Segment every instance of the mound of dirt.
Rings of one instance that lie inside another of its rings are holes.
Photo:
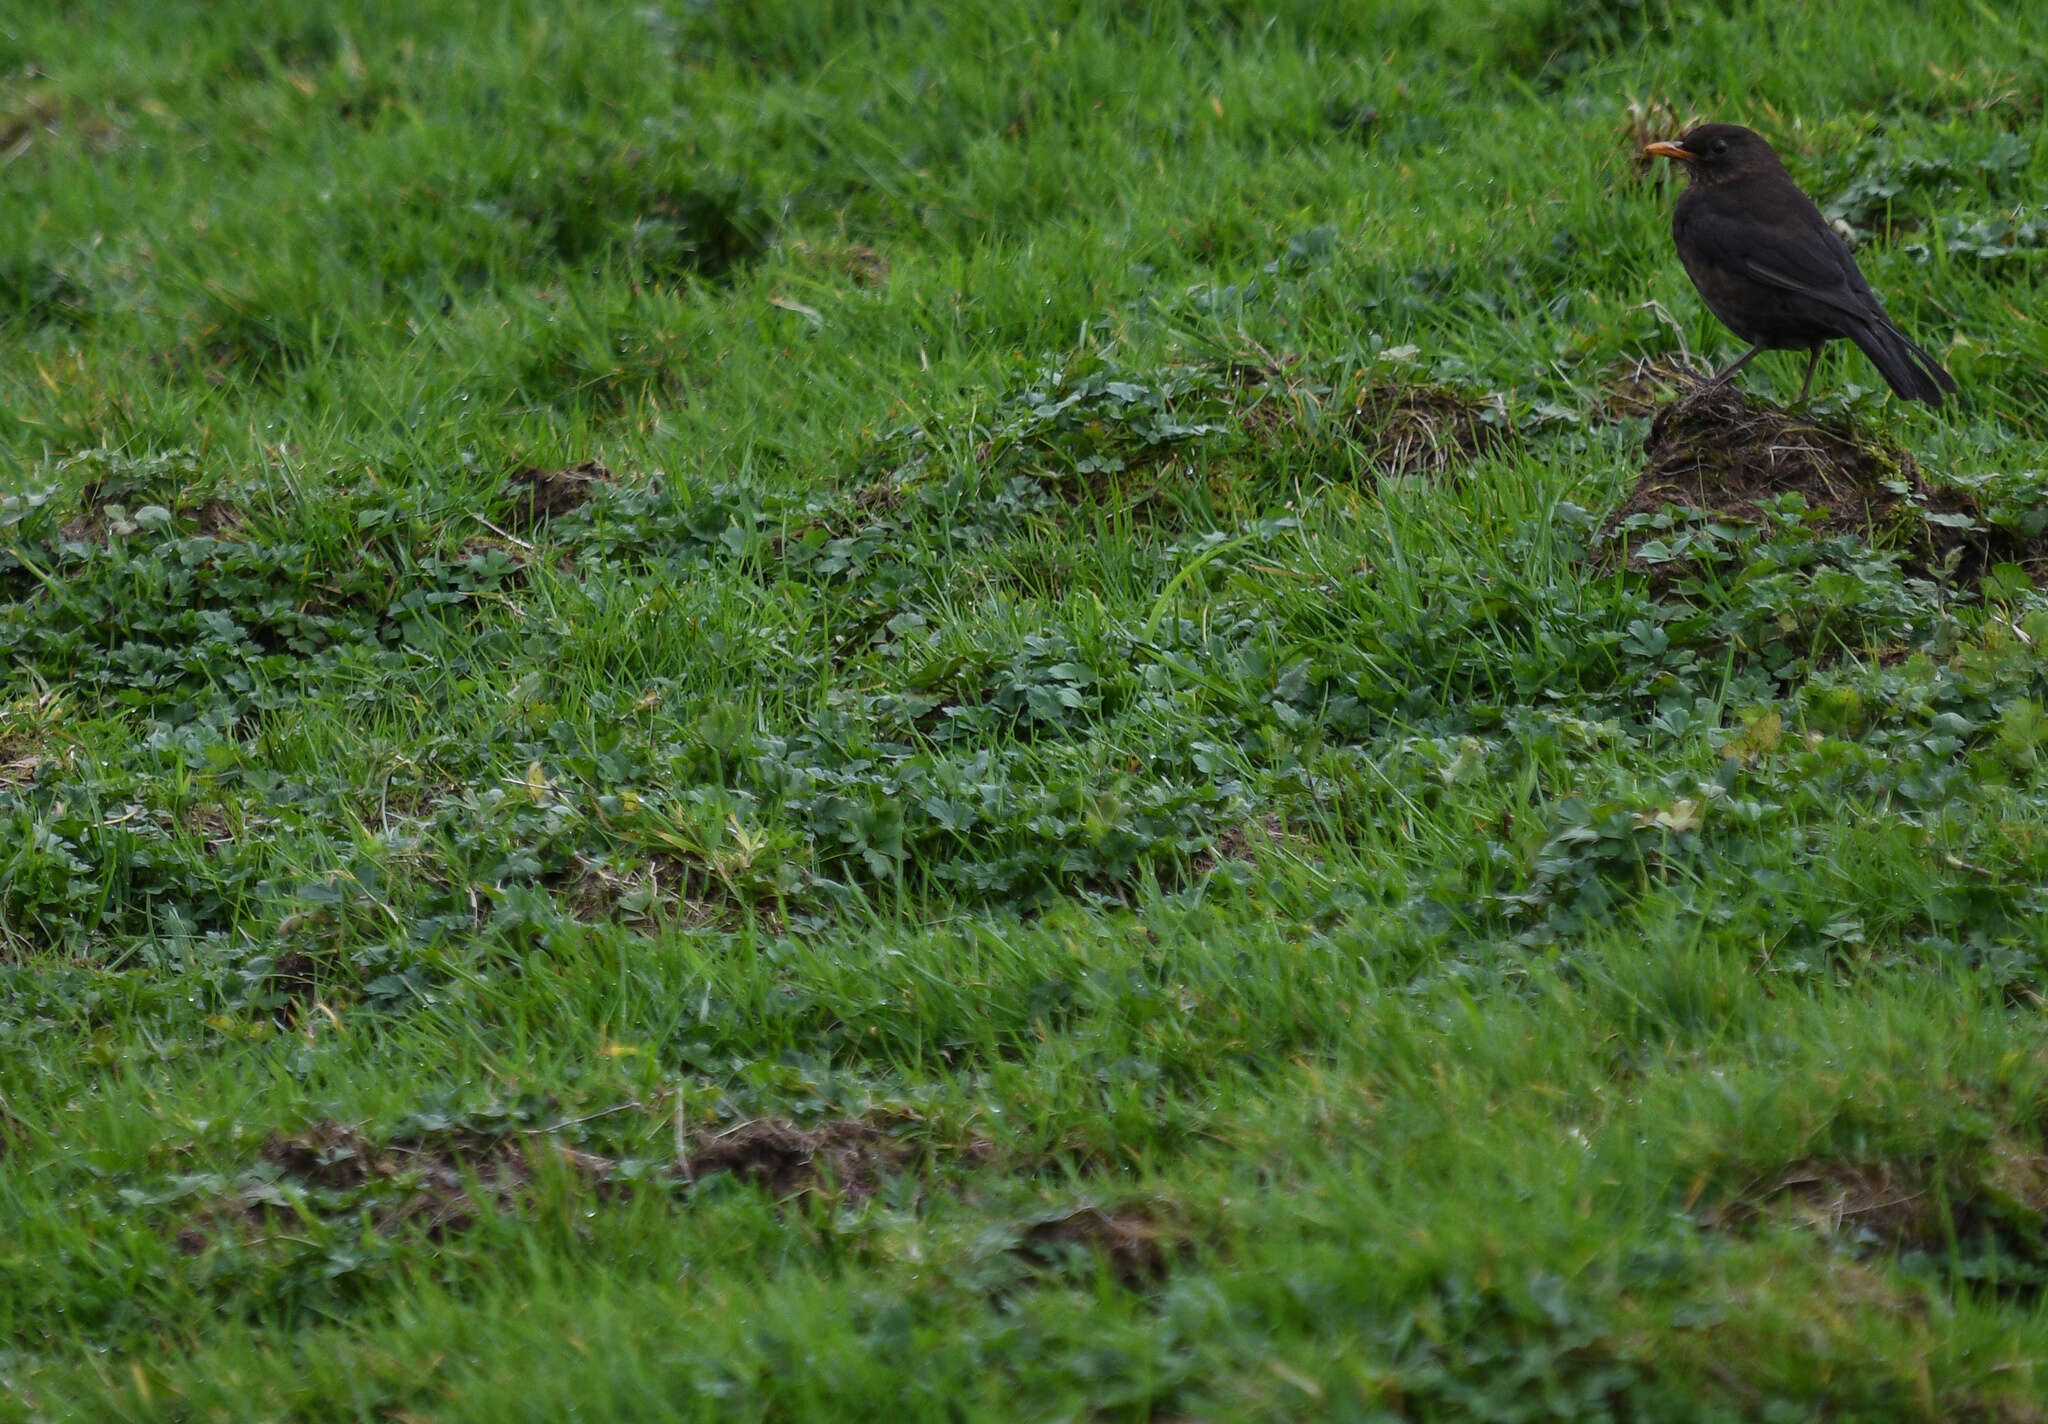
[[[1861,1236],[1896,1248],[1923,1249],[1941,1238],[1940,1195],[1930,1188],[1931,1164],[1889,1162],[1857,1163],[1816,1159],[1793,1164],[1773,1179],[1753,1186],[1702,1214],[1701,1223],[1711,1229],[1743,1229],[1772,1212],[1831,1235]]]
[[[589,499],[595,486],[612,480],[611,472],[598,461],[590,460],[563,469],[545,470],[529,466],[512,473],[501,495],[499,521],[512,533],[523,533],[579,507]]]
[[[778,1119],[747,1121],[715,1133],[699,1133],[682,1169],[683,1180],[693,1182],[722,1171],[767,1188],[777,1198],[804,1195],[828,1184],[852,1199],[871,1195],[884,1176],[902,1167],[911,1150],[866,1120],[842,1117],[806,1129]]]
[[[1149,1209],[1139,1203],[1112,1212],[1090,1206],[1035,1222],[1022,1233],[1013,1251],[1037,1267],[1058,1268],[1072,1252],[1105,1259],[1113,1277],[1129,1289],[1140,1290],[1158,1283],[1166,1276],[1175,1257],[1186,1251],[1188,1243],[1180,1234],[1157,1220]]]
[[[504,1135],[454,1128],[379,1140],[348,1124],[323,1120],[296,1134],[274,1133],[259,1148],[264,1178],[203,1205],[175,1234],[178,1250],[200,1255],[225,1237],[253,1240],[268,1236],[278,1222],[307,1211],[331,1220],[366,1218],[376,1232],[389,1237],[409,1228],[435,1241],[467,1230],[488,1215],[518,1210],[535,1177],[536,1151],[552,1153],[603,1200],[617,1199],[650,1182],[685,1189],[719,1173],[766,1188],[779,1201],[826,1191],[849,1201],[871,1196],[888,1178],[914,1166],[920,1149],[885,1129],[894,1118],[844,1117],[803,1127],[776,1117],[694,1132],[685,1155],[650,1174],[628,1169],[628,1164],[573,1147],[536,1129]],[[975,1138],[957,1148],[957,1160],[983,1166],[994,1157],[987,1140]],[[310,1200],[282,1200],[272,1182],[318,1194]],[[5,1148],[5,1114],[0,1111],[0,1152]]]
[[[1189,858],[1188,869],[1190,876],[1198,878],[1208,875],[1227,862],[1237,862],[1255,867],[1276,847],[1292,844],[1296,848],[1308,845],[1308,838],[1289,830],[1280,815],[1268,813],[1256,825],[1248,824],[1225,829],[1208,845],[1198,850]]]
[[[1364,445],[1369,462],[1389,475],[1436,474],[1508,446],[1514,433],[1504,405],[1452,387],[1433,384],[1377,381],[1361,388],[1348,424],[1351,434]]]
[[[1786,494],[1799,494],[1814,513],[1809,526],[1817,533],[1854,535],[1881,547],[1903,549],[1918,569],[1938,568],[1958,550],[1965,570],[1976,573],[1996,559],[2022,557],[2026,551],[1999,547],[2000,537],[1987,530],[1952,527],[1926,519],[1929,513],[1976,513],[1964,495],[1931,489],[1922,479],[1912,452],[1845,423],[1817,421],[1751,400],[1733,386],[1702,385],[1656,410],[1644,443],[1646,463],[1630,495],[1604,526],[1601,543],[1610,547],[1629,545],[1625,523],[1633,516],[1656,513],[1668,505],[1702,511],[1726,522],[1766,528],[1773,523],[1765,507]],[[1673,564],[1648,565],[1628,547],[1627,566],[1672,575]]]
[[[298,1134],[274,1134],[263,1144],[259,1157],[284,1181],[334,1194],[338,1199],[310,1208],[339,1219],[366,1210],[373,1230],[386,1237],[412,1226],[434,1240],[466,1230],[486,1212],[509,1210],[531,1179],[530,1167],[518,1144],[510,1139],[458,1132],[377,1143],[353,1127],[325,1120]],[[284,1206],[258,1186],[211,1203],[177,1233],[177,1247],[186,1254],[200,1254],[223,1235],[257,1237],[298,1209]],[[361,1195],[379,1184],[391,1184],[392,1190]]]
[[[1861,1160],[1810,1158],[1793,1163],[1773,1177],[1753,1182],[1698,1216],[1708,1230],[1746,1231],[1769,1219],[1801,1225],[1866,1249],[1925,1254],[1959,1265],[1991,1253],[2009,1286],[2038,1291],[2048,1284],[2048,1159],[2037,1148],[2000,1140],[1979,1160],[1944,1164],[1931,1157]]]

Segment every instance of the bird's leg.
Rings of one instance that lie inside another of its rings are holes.
[[[1811,384],[1822,350],[1821,344],[1817,343],[1810,349],[1809,361],[1801,388],[1795,404],[1803,407],[1807,401]]]
[[[1766,348],[1760,343],[1751,348],[1727,367],[1714,375],[1708,383],[1708,387],[1718,387],[1725,384],[1746,364]]]

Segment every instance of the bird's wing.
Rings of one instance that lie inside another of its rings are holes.
[[[1703,207],[1691,214],[1689,224],[1703,249],[1714,253],[1733,270],[1770,285],[1811,299],[1850,315],[1867,318],[1876,303],[1845,242],[1809,203],[1798,209],[1762,214],[1753,211],[1732,213]]]

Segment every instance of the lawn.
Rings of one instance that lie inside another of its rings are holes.
[[[47,0],[0,14],[0,1420],[1984,1420],[2048,1419],[2048,527],[2048,16],[2023,0],[1921,6],[1613,0],[1331,2],[540,0]],[[1752,362],[1741,399],[1692,398],[1687,376],[1741,350],[1701,307],[1670,247],[1671,180],[1636,154],[1697,116],[1755,125],[1847,234],[1891,312],[1961,383],[1943,409],[1904,405],[1844,346],[1792,414],[1803,357]]]

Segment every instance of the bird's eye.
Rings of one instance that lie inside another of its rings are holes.
[[[1712,152],[1716,155],[1724,154],[1727,150],[1729,145],[1727,139],[1717,139],[1712,146]]]

